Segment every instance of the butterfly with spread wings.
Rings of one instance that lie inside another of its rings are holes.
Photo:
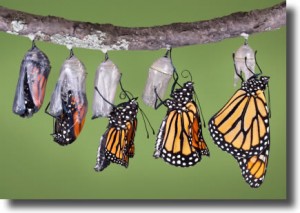
[[[242,86],[222,108],[209,120],[209,130],[215,144],[224,151],[229,153],[236,158],[242,171],[242,174],[246,182],[252,187],[259,187],[264,179],[268,162],[270,143],[270,136],[269,119],[270,115],[264,92],[268,85],[269,77],[263,76],[257,77],[261,74],[253,74],[247,81],[243,81],[243,77],[239,75],[242,80]]]
[[[168,108],[167,114],[163,120],[158,133],[155,147],[154,158],[161,158],[166,162],[174,166],[181,167],[189,167],[194,165],[200,161],[203,155],[210,156],[209,150],[204,140],[202,133],[202,125],[199,113],[199,110],[193,98],[194,92],[193,82],[191,81],[184,83],[182,87],[174,90],[174,86],[177,82],[176,79],[172,89],[171,99],[167,99],[159,104],[156,103],[156,109],[163,104]],[[158,100],[159,98],[157,94]]]

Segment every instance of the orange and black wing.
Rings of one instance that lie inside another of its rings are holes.
[[[253,188],[257,188],[258,187],[263,183],[265,176],[267,168],[269,155],[269,150],[270,146],[268,145],[266,148],[261,154],[252,156],[253,157],[245,158],[238,158],[237,160],[241,169],[242,173],[242,175],[247,183]]]
[[[191,132],[192,146],[196,149],[200,151],[201,155],[210,156],[210,153],[207,145],[204,140],[202,132],[202,124],[200,118],[199,111],[197,107],[195,102],[189,102],[186,106],[189,111],[190,112],[187,112],[191,114],[190,118],[193,114],[193,120],[190,120],[191,126]]]
[[[126,134],[127,132],[126,136],[126,140],[128,145],[127,149],[127,151],[128,149],[127,154],[129,158],[133,158],[134,156],[135,147],[134,146],[134,139],[137,126],[137,121],[136,117],[133,121],[134,122],[127,122],[126,126],[127,128]]]
[[[98,149],[97,162],[95,168],[96,171],[101,171],[107,167],[111,162],[119,164],[127,168],[129,164],[129,158],[134,157],[134,139],[135,133],[137,126],[137,119],[135,119],[131,122],[126,122],[126,128],[123,129],[114,127],[109,127],[100,140],[100,144]]]
[[[211,118],[209,122],[209,131],[215,143],[223,150],[238,158],[242,157],[244,158],[248,158],[255,155],[259,155],[267,146],[269,143],[269,113],[264,94],[262,90],[257,90],[254,95],[247,95],[246,91],[239,89],[222,109]]]
[[[119,164],[123,166],[128,167],[128,156],[126,152],[127,141],[126,140],[126,129],[124,129],[110,128],[108,132],[107,131],[106,142],[106,146],[105,153],[106,159],[110,160],[111,162]]]
[[[201,125],[199,115],[197,112],[197,108],[194,102],[189,102],[185,107],[189,110],[179,112],[175,110],[169,111],[162,123],[157,138],[155,150],[154,157],[158,158],[161,157],[168,163],[175,166],[186,167],[192,166],[201,160],[201,153],[203,148],[203,152],[209,154],[207,147],[203,139],[202,134]]]

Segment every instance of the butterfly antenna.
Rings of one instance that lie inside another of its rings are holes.
[[[48,112],[49,105],[50,107],[50,102],[49,102],[46,107],[44,112],[52,117],[55,117]]]
[[[147,138],[149,138],[149,133],[146,123],[146,120],[151,129],[154,136],[155,132],[154,129],[149,120],[144,111],[139,107],[139,108],[141,112],[142,117],[144,122],[145,130],[146,128]]]
[[[194,92],[195,98],[197,102],[199,109],[203,122],[204,129],[206,126],[206,124],[203,114],[200,103],[199,99],[196,93],[197,92]]]
[[[163,105],[165,101],[162,100],[157,93],[156,87],[155,89],[154,87],[154,92],[156,96],[154,107],[156,109],[157,109],[162,105]],[[157,102],[159,99],[160,103],[158,104]]]
[[[116,107],[116,106],[107,100],[100,92],[96,86],[95,89],[104,101],[106,102],[114,108]]]
[[[133,95],[127,91],[123,88],[122,81],[121,83],[122,74],[121,74],[119,82],[122,92],[120,93],[123,93],[128,99],[129,101],[131,99],[128,94]],[[133,99],[133,96],[132,97]]]
[[[180,86],[181,86],[178,82],[179,77],[177,72],[175,68],[175,66],[173,72],[173,77],[174,81],[171,88],[171,93],[173,93],[175,89],[176,84]]]
[[[181,75],[183,78],[187,78],[190,77],[190,81],[193,82],[192,75],[190,71],[186,69],[187,70],[183,70],[181,73]],[[184,75],[184,73],[187,73],[189,75]]]
[[[254,58],[255,56],[255,61],[256,65],[258,68],[261,74],[262,74],[262,71],[257,61],[256,54],[257,56],[257,49],[255,52]]]
[[[55,132],[55,120],[54,116],[49,113],[48,111],[49,105],[50,107],[50,102],[49,102],[46,107],[45,109],[45,113],[51,116],[52,117],[54,118],[52,119],[53,125],[53,132]],[[51,135],[53,135],[52,133]]]
[[[244,81],[243,77],[239,74],[238,75],[237,69],[235,63],[235,59],[234,61],[235,57],[235,53],[232,54],[233,60],[234,64],[233,62],[234,66],[235,72],[237,76],[241,79],[242,82],[244,82]]]

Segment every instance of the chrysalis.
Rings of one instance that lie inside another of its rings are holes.
[[[87,111],[86,84],[85,86],[86,73],[85,69],[84,64],[77,59],[73,54],[72,49],[70,58],[65,61],[61,68],[59,78],[54,91],[52,94],[51,100],[46,110],[46,112],[55,118],[54,131],[53,135],[54,141],[62,145],[66,145],[70,144],[75,141],[84,126],[85,118]]]
[[[107,52],[105,55],[105,61],[101,63],[97,69],[95,77],[94,86],[98,88],[101,93],[106,100],[111,103],[114,103],[114,99],[120,77],[120,73],[118,68],[108,57]],[[102,117],[108,117],[110,113],[112,110],[112,106],[103,100],[95,90],[93,102],[93,119],[101,116]]]
[[[149,70],[147,82],[142,97],[145,104],[154,108],[155,106],[156,95],[155,94],[154,90],[155,88],[159,97],[163,98],[169,82],[172,76],[174,68],[172,64],[171,57],[168,57],[170,53],[171,50],[168,50],[165,55],[165,56],[160,58],[153,63]]]
[[[245,43],[235,52],[234,57],[234,63],[236,68],[236,72],[234,74],[234,85],[235,87],[239,79],[239,75],[243,72],[245,76],[245,80],[249,79],[253,74],[255,71],[255,59],[254,52],[250,46],[248,44],[247,40],[245,40]]]
[[[39,110],[43,102],[45,93],[48,76],[51,68],[49,60],[47,56],[37,47],[33,40],[32,47],[25,55],[20,68],[20,72],[15,95],[13,106],[13,112],[18,115],[22,117],[30,117]]]

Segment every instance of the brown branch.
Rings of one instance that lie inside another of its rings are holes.
[[[250,34],[278,29],[286,24],[286,3],[282,2],[269,8],[258,10],[254,10],[247,12],[239,12],[226,16],[209,20],[187,23],[175,23],[168,25],[149,27],[139,27],[131,28],[116,26],[109,24],[94,24],[87,22],[72,21],[57,17],[51,16],[40,16],[9,9],[4,7],[0,7],[0,31],[13,34],[25,36],[35,36],[36,40],[45,41],[63,45],[70,45],[76,47],[105,50],[154,50],[167,47],[169,45],[173,47],[216,42],[228,38],[236,37],[243,33]]]

